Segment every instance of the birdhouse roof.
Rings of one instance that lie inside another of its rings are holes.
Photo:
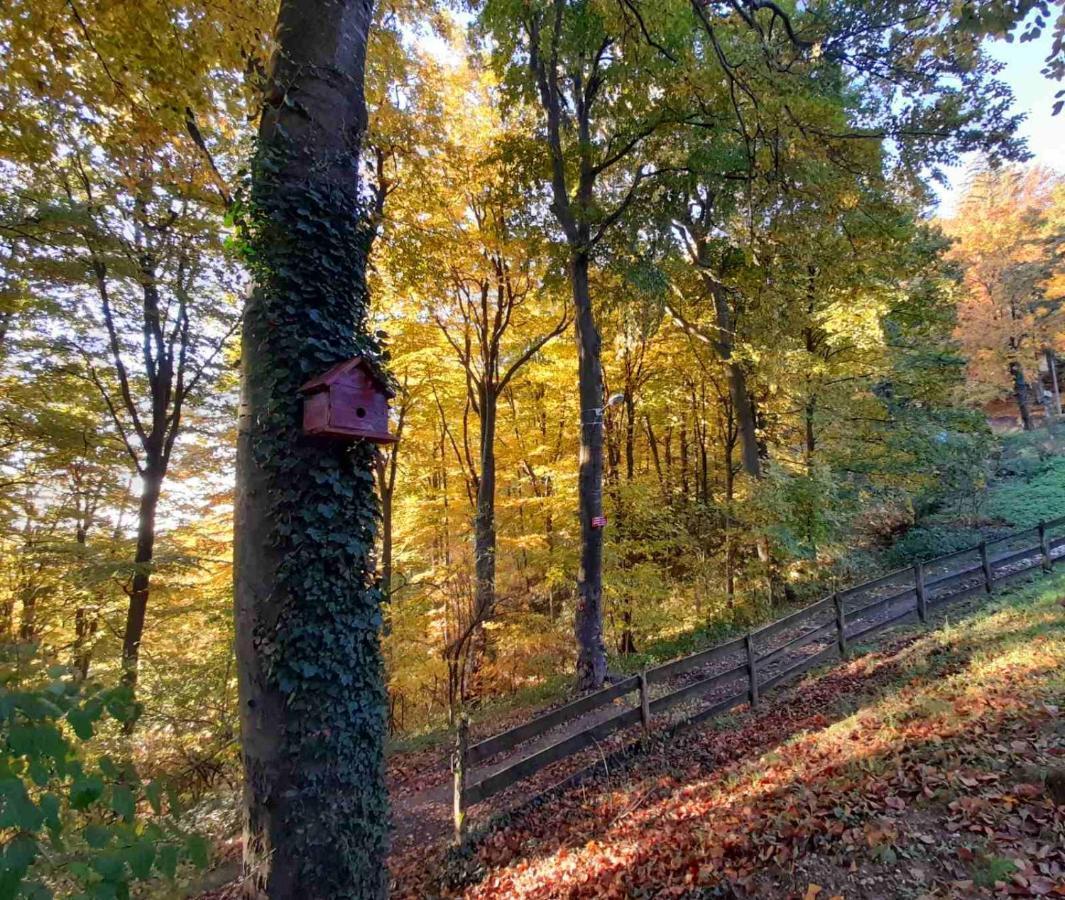
[[[370,361],[362,357],[356,357],[338,363],[321,375],[311,379],[304,384],[299,389],[301,393],[314,393],[325,389],[356,369],[361,369],[387,397],[392,398],[396,395],[388,381]]]

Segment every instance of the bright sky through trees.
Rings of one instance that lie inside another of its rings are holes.
[[[1027,139],[1034,163],[1063,170],[1062,156],[1065,149],[1065,113],[1052,116],[1052,105],[1057,86],[1047,80],[1041,72],[1054,37],[1048,32],[1035,41],[1024,43],[1019,42],[989,41],[987,48],[990,55],[1006,65],[1000,76],[1011,86],[1015,96],[1014,108],[1028,116],[1020,129],[1020,134]],[[967,170],[974,160],[970,160],[949,170],[950,185],[938,188],[938,213],[943,216],[952,216],[964,186]]]

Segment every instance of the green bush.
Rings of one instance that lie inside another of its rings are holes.
[[[158,782],[143,784],[132,764],[103,756],[90,757],[88,743],[107,718],[122,724],[136,714],[128,689],[83,689],[53,669],[44,685],[26,687],[11,674],[0,685],[0,900],[11,898],[129,898],[131,884],[174,878],[178,865],[186,861],[206,865],[207,845],[203,838],[184,833],[177,823],[178,803]]]
[[[999,463],[996,473],[997,478],[1008,477],[1020,478],[1028,481],[1046,472],[1053,462],[1034,450],[1029,448],[1015,454],[1003,456]]]
[[[1052,457],[1042,464],[1039,471],[1028,479],[1012,479],[995,484],[990,491],[986,507],[987,514],[992,518],[1022,529],[1035,526],[1042,520],[1047,520],[1065,515],[1065,457]]]
[[[962,528],[943,525],[930,525],[911,528],[886,554],[888,566],[899,567],[972,547],[980,543],[982,536],[979,530],[971,528]]]

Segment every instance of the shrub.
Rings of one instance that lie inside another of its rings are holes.
[[[1056,457],[1046,462],[1039,472],[1027,480],[1010,480],[995,486],[990,492],[986,508],[988,515],[1019,528],[1031,528],[1043,520],[1051,519],[1065,514],[1065,457]]]
[[[174,878],[178,865],[186,860],[206,865],[207,845],[201,837],[184,833],[177,823],[179,804],[158,782],[142,784],[133,766],[102,755],[91,759],[88,742],[107,717],[121,724],[136,714],[128,689],[83,689],[53,669],[44,685],[25,688],[11,675],[0,686],[0,897],[50,898],[55,895],[68,897],[127,898],[133,883]]]
[[[982,536],[979,530],[970,528],[961,528],[942,525],[918,526],[909,530],[887,554],[888,565],[901,566],[931,559],[935,557],[972,547],[980,543]]]

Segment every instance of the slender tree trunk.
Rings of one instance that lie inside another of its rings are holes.
[[[1053,415],[1059,417],[1062,415],[1062,410],[1060,388],[1058,378],[1056,354],[1053,348],[1046,348],[1044,352],[1051,384],[1052,410]]]
[[[471,640],[472,669],[479,672],[481,662],[488,647],[484,623],[492,616],[496,601],[496,536],[495,513],[496,474],[495,441],[498,414],[498,398],[493,387],[487,386],[480,394],[480,474],[477,485],[476,508],[474,523],[475,589],[475,632]]]
[[[77,608],[75,615],[75,637],[72,663],[77,680],[84,681],[88,678],[92,657],[92,643],[98,629],[98,616],[91,610],[83,606]]]
[[[37,586],[32,582],[24,586],[21,592],[21,608],[19,638],[21,642],[26,643],[33,642],[37,635],[37,602],[39,591]]]
[[[674,479],[673,478],[674,465],[673,448],[673,428],[670,424],[665,430],[663,441],[664,449],[666,484],[668,494],[672,499]]]
[[[1021,418],[1023,431],[1032,431],[1034,427],[1031,410],[1030,399],[1030,389],[1021,363],[1017,360],[1010,362],[1009,367],[1013,382],[1015,399]]]
[[[144,631],[151,584],[151,568],[154,556],[157,509],[164,475],[161,461],[150,461],[142,477],[142,490],[138,509],[137,536],[133,577],[129,594],[126,623],[123,638],[122,658],[124,683],[134,689],[137,684],[140,649]]]
[[[816,448],[816,438],[814,421],[815,407],[815,400],[810,398],[805,405],[804,410],[805,442],[805,466],[808,473],[812,471],[813,461]]]
[[[625,410],[626,414],[625,429],[625,446],[626,480],[628,484],[634,480],[635,466],[636,405],[632,385],[627,385],[625,396]]]
[[[735,482],[735,467],[734,460],[735,436],[732,404],[727,404],[726,436],[723,442],[723,455],[725,486],[725,559],[726,603],[729,610],[735,607],[735,581],[736,541],[734,532],[733,509]]]
[[[600,357],[600,338],[594,319],[589,286],[589,259],[585,253],[576,253],[571,259],[571,277],[576,316],[575,320],[578,351],[581,430],[578,480],[580,521],[582,538],[580,567],[577,580],[577,604],[575,631],[578,646],[577,677],[580,688],[601,688],[606,676],[606,660],[602,620],[602,560],[603,530],[592,522],[602,515],[603,391]]]
[[[668,487],[659,452],[658,442],[649,417],[645,414],[644,419],[650,452],[661,491],[665,500],[669,499]]]
[[[497,423],[497,398],[492,390],[486,390],[482,395],[480,450],[480,474],[477,493],[477,507],[475,517],[475,549],[476,601],[478,609],[489,616],[495,604],[496,540],[495,515],[496,463],[494,446]]]
[[[681,491],[685,502],[689,501],[689,449],[687,425],[686,420],[680,424],[679,437],[680,477]]]
[[[98,617],[95,611],[84,605],[78,605],[75,614],[75,635],[72,650],[72,667],[77,680],[82,681],[87,679],[91,662],[92,648],[92,643],[98,627]],[[87,540],[87,533],[86,528],[79,524],[76,530],[76,541],[80,551],[84,550]]]
[[[377,503],[373,487],[374,447],[360,440],[352,445],[303,436],[298,386],[341,360],[357,355],[373,357],[379,350],[367,327],[366,257],[370,239],[358,182],[360,143],[367,123],[363,92],[366,47],[372,20],[372,0],[282,0],[275,34],[277,46],[266,87],[250,206],[254,289],[244,315],[235,515],[235,613],[244,772],[244,892],[258,900],[383,898],[387,891],[388,817],[383,755],[387,705],[380,648],[381,596],[376,583],[374,557]]]
[[[381,494],[381,503],[382,507],[381,518],[382,539],[381,544],[381,582],[383,595],[387,598],[391,598],[393,577],[393,490],[387,490]]]

